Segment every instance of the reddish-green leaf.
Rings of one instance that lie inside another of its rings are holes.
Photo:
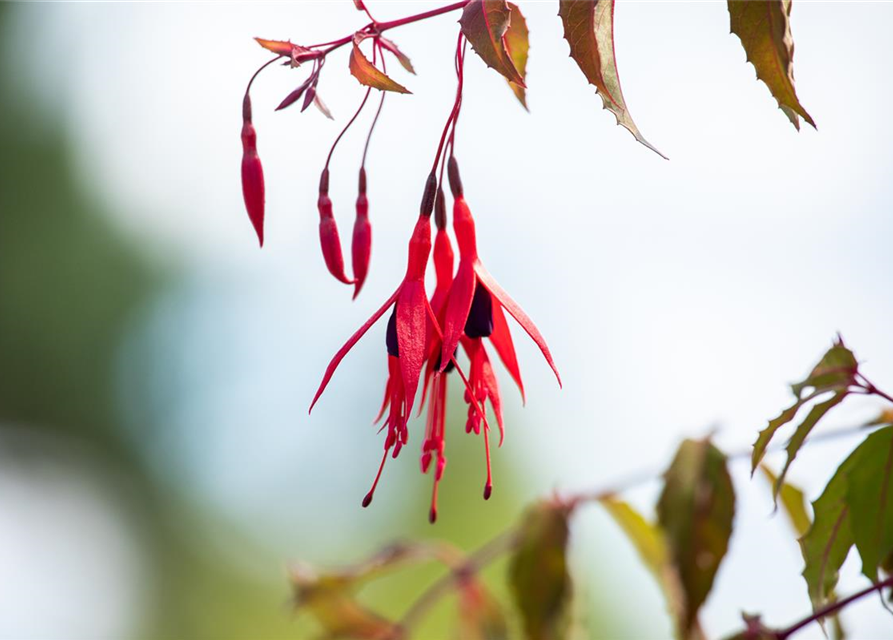
[[[529,33],[525,18],[516,4],[508,3],[510,14],[510,23],[504,37],[505,46],[514,66],[526,83],[526,71],[529,49]],[[526,87],[513,82],[507,79],[510,87],[524,108],[528,110],[526,99]]]
[[[259,38],[255,38],[256,42],[265,49],[282,56],[291,56],[292,50],[295,46],[289,41],[268,40]]]
[[[457,638],[464,640],[508,640],[509,636],[507,622],[499,604],[478,579],[467,579],[460,584],[459,601],[459,621]]]
[[[803,421],[797,428],[786,448],[788,456],[786,463],[776,483],[776,495],[790,465],[810,432],[829,410],[844,400],[851,385],[855,384],[858,371],[858,361],[839,336],[836,341],[804,380],[790,386],[796,398],[793,405],[784,410],[779,416],[769,422],[768,426],[760,432],[754,446],[752,457],[752,472],[754,472],[765,454],[767,448],[778,429],[792,421],[802,407],[820,395],[833,391],[830,398],[814,406]],[[803,396],[806,390],[811,390],[808,395]]]
[[[524,79],[515,66],[506,46],[505,37],[511,21],[511,13],[506,0],[472,0],[465,7],[459,21],[463,33],[474,50],[486,64],[520,87],[525,87]]]
[[[658,520],[665,533],[673,561],[679,573],[685,600],[685,614],[682,620],[680,636],[688,637],[697,624],[697,613],[709,594],[717,571],[726,553],[732,531],[735,502],[735,495],[726,464],[726,456],[707,440],[685,440],[664,476],[665,484],[657,506]]]
[[[615,115],[618,124],[629,130],[639,142],[660,155],[665,157],[643,137],[630,115],[622,93],[614,51],[614,0],[560,0],[559,14],[564,25],[564,35],[570,46],[570,54],[590,83],[595,86],[603,101],[604,107]]]
[[[571,581],[567,566],[566,549],[569,531],[568,524],[569,508],[561,503],[543,502],[530,508],[524,517],[516,550],[510,561],[509,572],[510,587],[528,640],[557,640],[563,637],[565,632],[567,607],[571,594]]]
[[[893,428],[887,427],[869,435],[857,451],[853,466],[847,473],[847,484],[846,501],[850,514],[850,525],[856,547],[862,560],[862,573],[873,581],[878,581],[878,570],[893,552]]]
[[[858,447],[840,466],[826,486],[822,494],[813,504],[814,521],[807,534],[800,539],[801,550],[806,564],[803,573],[814,608],[819,608],[828,602],[838,579],[838,572],[854,543],[853,536],[850,526],[849,509],[846,503],[847,481],[846,475],[854,466]]]
[[[352,75],[363,85],[381,90],[407,94],[412,93],[378,69],[368,60],[362,52],[356,41],[354,41],[349,66]]]
[[[800,128],[799,118],[802,117],[815,128],[814,121],[801,104],[796,94],[794,83],[793,62],[794,47],[790,24],[792,0],[763,0],[755,1],[727,0],[732,32],[740,38],[748,60],[755,66],[757,77],[766,84],[781,109],[796,128]]]
[[[408,56],[401,51],[394,42],[379,35],[378,41],[384,49],[393,54],[404,69],[414,75],[416,73]]]

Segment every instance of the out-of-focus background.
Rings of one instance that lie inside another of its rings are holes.
[[[495,453],[496,490],[489,504],[480,500],[484,461],[479,439],[464,435],[460,397],[453,398],[439,523],[426,524],[430,477],[419,475],[415,453],[423,423],[412,424],[410,450],[388,466],[372,508],[359,507],[377,466],[382,439],[370,424],[384,387],[384,324],[374,328],[344,363],[312,417],[306,409],[330,356],[396,285],[404,266],[405,245],[431,158],[454,91],[452,60],[456,16],[446,16],[392,32],[420,75],[393,72],[415,95],[389,97],[370,152],[369,185],[374,243],[370,280],[357,301],[325,272],[316,238],[315,188],[328,146],[363,94],[341,52],[330,60],[319,89],[337,119],[272,109],[304,77],[300,71],[273,68],[255,85],[255,120],[267,181],[267,243],[259,251],[239,193],[240,101],[249,74],[267,58],[252,36],[312,43],[339,37],[367,22],[350,1],[286,3],[0,4],[0,638],[302,638],[313,630],[288,609],[287,566],[297,558],[328,564],[353,561],[393,539],[440,537],[470,549],[505,527],[530,499],[557,490],[604,486],[635,471],[663,468],[681,438],[716,431],[719,445],[738,452],[788,400],[786,383],[802,376],[840,330],[879,386],[893,387],[891,184],[893,129],[889,116],[892,4],[795,2],[793,18],[799,96],[820,127],[797,133],[778,110],[729,31],[725,3],[619,3],[616,49],[628,104],[645,136],[672,160],[662,161],[615,125],[567,55],[555,2],[520,2],[531,27],[529,114],[520,109],[502,79],[469,54],[466,97],[456,147],[487,267],[531,314],[549,340],[566,385],[561,391],[527,337],[515,331],[528,392],[526,408],[502,371],[509,423],[506,444]],[[737,629],[741,611],[763,612],[769,624],[791,623],[809,610],[798,547],[783,517],[773,517],[767,484],[736,461],[737,528],[703,620],[712,637]],[[582,514],[572,537],[579,609],[593,638],[662,638],[671,633],[658,590],[609,519],[595,507]],[[332,164],[332,195],[345,237],[352,223],[355,180],[368,114],[340,146]],[[790,475],[814,497],[856,440],[805,448]],[[421,572],[363,594],[384,612],[399,613],[432,574]],[[874,598],[843,614],[852,638],[889,635],[892,622]],[[432,7],[432,3],[369,1],[381,21]],[[878,410],[871,402],[838,411],[824,428],[858,423]],[[450,610],[442,607],[422,636],[450,638]],[[858,560],[849,559],[839,592],[860,588]],[[646,509],[659,490],[656,482],[631,494]]]

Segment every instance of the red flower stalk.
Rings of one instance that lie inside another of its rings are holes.
[[[359,192],[356,204],[356,217],[353,231],[352,246],[352,265],[355,281],[355,290],[353,298],[357,297],[363,285],[367,275],[370,260],[372,235],[371,226],[368,216],[368,200],[366,194],[366,175],[365,168],[361,167],[359,175]]]
[[[382,412],[389,406],[390,410],[385,426],[388,430],[381,464],[372,487],[363,500],[363,507],[370,504],[389,451],[393,448],[395,458],[408,439],[406,423],[411,413],[422,370],[428,355],[431,339],[440,329],[426,294],[424,283],[427,264],[431,249],[430,217],[434,201],[436,178],[432,173],[428,179],[422,203],[421,212],[410,240],[406,273],[399,287],[341,348],[329,364],[310,407],[311,411],[328,384],[341,361],[366,332],[390,309],[394,309],[387,336],[389,376]]]
[[[459,247],[460,261],[450,293],[443,324],[442,356],[453,353],[463,334],[471,338],[489,337],[495,349],[524,397],[524,391],[514,346],[503,311],[507,311],[521,326],[538,346],[561,386],[560,376],[545,341],[534,323],[520,307],[501,287],[484,267],[478,255],[474,220],[465,199],[457,164],[454,157],[450,157],[448,168],[451,189],[454,197],[454,229]],[[444,369],[444,362],[442,358],[439,370]]]
[[[346,284],[353,284],[354,280],[347,277],[344,270],[344,263],[337,225],[332,212],[332,203],[328,195],[329,181],[329,171],[327,166],[321,174],[319,191],[318,208],[320,217],[319,234],[322,252],[328,270],[338,280]]]
[[[261,246],[263,246],[263,232],[265,200],[265,191],[262,165],[257,152],[256,141],[257,143],[256,132],[252,122],[252,113],[250,97],[246,91],[243,103],[243,124],[241,135],[243,154],[241,169],[242,186],[244,202],[251,222],[257,234]]]

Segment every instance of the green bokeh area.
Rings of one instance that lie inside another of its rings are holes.
[[[7,63],[0,81],[0,297],[0,441],[6,471],[26,477],[57,465],[91,478],[142,557],[142,601],[131,627],[132,637],[165,639],[288,638],[316,637],[313,623],[289,608],[288,562],[298,558],[319,562],[314,543],[325,538],[325,518],[309,513],[307,532],[286,551],[266,546],[246,534],[237,514],[222,514],[198,499],[189,486],[174,486],[158,473],[141,446],[141,439],[123,426],[118,378],[124,338],[155,300],[178,286],[185,273],[152,263],[139,238],[129,237],[112,222],[97,196],[77,180],[69,134],[63,125],[32,108]],[[480,545],[517,519],[525,504],[513,491],[524,477],[503,455],[494,459],[499,488],[490,503],[480,500],[482,453],[478,438],[464,437],[450,443],[450,465],[441,500],[442,521],[432,528],[418,515],[427,513],[431,476],[402,488],[405,520],[391,527],[408,540],[440,537],[467,551]],[[399,616],[442,569],[430,566],[391,575],[361,591],[363,601],[387,615]],[[593,637],[635,637],[636,629],[620,628],[599,597],[599,589],[579,570],[581,602],[575,605]],[[455,600],[447,597],[419,631],[418,638],[454,638]],[[352,563],[375,551],[385,541],[364,537],[357,503],[356,539],[339,553],[326,552],[324,560]],[[508,603],[504,561],[487,570],[488,583],[502,603]],[[450,408],[450,432],[461,433],[465,407],[456,401]],[[4,3],[0,7],[0,32],[18,8]],[[83,614],[102,616],[102,602]],[[142,364],[130,367],[139,377]]]

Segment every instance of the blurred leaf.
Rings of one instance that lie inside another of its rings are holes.
[[[462,582],[460,586],[459,601],[459,625],[457,637],[461,640],[508,640],[508,629],[506,620],[499,604],[479,581],[474,579],[470,579]]]
[[[770,629],[764,626],[761,621],[761,617],[743,614],[743,618],[745,625],[745,630],[732,636],[728,636],[725,640],[777,640],[778,635]]]
[[[780,488],[779,494],[782,506],[799,538],[805,535],[811,525],[811,519],[806,508],[807,501],[803,491],[797,487],[787,482],[782,482]],[[761,469],[773,488],[778,485],[778,478],[766,464],[761,464]]]
[[[853,465],[847,472],[846,502],[849,509],[850,525],[856,547],[861,557],[863,574],[874,582],[878,581],[878,569],[893,551],[893,427],[888,427],[869,435],[856,451]]]
[[[750,1],[728,0],[728,5],[732,32],[740,38],[748,60],[755,68],[757,77],[767,85],[782,110],[796,128],[800,128],[799,117],[801,116],[815,128],[815,123],[800,103],[794,87],[793,61],[794,47],[790,24],[792,0],[770,0]]]
[[[510,14],[510,23],[504,37],[505,46],[512,62],[522,79],[526,82],[526,71],[529,49],[529,32],[525,18],[516,4],[508,3]],[[526,87],[507,80],[510,87],[524,108],[528,109],[526,98]]]
[[[846,504],[847,480],[847,472],[854,467],[858,447],[838,468],[821,495],[813,504],[814,521],[806,535],[801,538],[800,542],[805,564],[803,572],[814,609],[827,604],[838,579],[838,572],[854,543],[849,517],[849,510]]]
[[[506,47],[505,37],[510,25],[511,15],[507,2],[503,0],[472,0],[465,7],[459,21],[462,32],[474,50],[487,65],[503,75],[510,81],[522,87],[526,86]]]
[[[685,599],[685,614],[682,621],[682,637],[688,636],[695,626],[698,610],[709,594],[718,568],[727,550],[732,531],[735,502],[734,491],[726,465],[726,456],[706,439],[701,441],[687,440],[682,443],[670,467],[664,474],[665,485],[657,506],[658,520],[665,533],[672,558],[680,576]]]
[[[415,76],[416,73],[408,56],[401,51],[394,42],[379,35],[378,41],[383,48],[393,54],[404,69]]]
[[[814,406],[803,422],[799,425],[786,448],[787,460],[775,486],[776,495],[789,467],[809,433],[827,412],[847,397],[849,387],[856,382],[858,363],[853,354],[843,343],[839,336],[834,344],[825,354],[806,379],[791,386],[796,399],[795,403],[770,422],[766,428],[760,432],[754,446],[752,457],[752,472],[755,472],[777,430],[792,420],[803,406],[823,393],[834,392],[831,398]],[[809,395],[803,396],[805,389],[813,389]]]
[[[517,548],[510,561],[509,580],[515,603],[523,621],[525,636],[528,640],[558,640],[565,637],[567,605],[570,599],[572,588],[567,566],[566,549],[569,531],[568,527],[569,507],[560,503],[542,502],[528,509],[522,523]]]
[[[639,142],[665,158],[662,154],[643,137],[629,114],[622,92],[615,58],[613,22],[614,18],[614,0],[560,0],[559,12],[564,28],[564,36],[570,46],[570,54],[590,83],[595,86],[605,108],[615,115],[618,124],[629,130]]]
[[[378,69],[366,58],[360,49],[355,39],[349,63],[350,73],[363,85],[381,90],[407,94],[412,92],[393,80]]]
[[[683,627],[685,615],[685,599],[678,572],[673,564],[663,531],[654,524],[650,523],[627,503],[608,496],[600,502],[625,533],[637,551],[642,561],[656,579],[665,597],[668,609],[678,630]]]
[[[322,100],[317,91],[314,93],[313,102],[314,106],[326,117],[331,120],[335,120],[327,106]]]
[[[882,410],[880,414],[873,420],[864,426],[870,426],[893,425],[893,408],[888,408],[883,410]]]

